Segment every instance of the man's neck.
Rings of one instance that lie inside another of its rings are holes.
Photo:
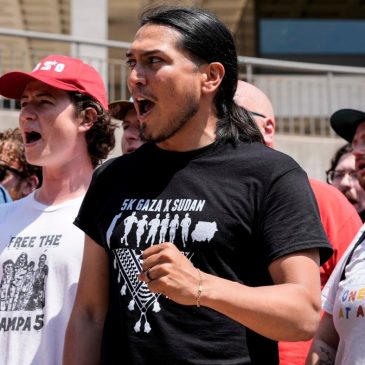
[[[213,115],[207,118],[194,118],[194,120],[189,123],[185,124],[184,127],[171,137],[157,144],[161,149],[172,151],[181,152],[185,152],[198,149],[206,146],[214,142],[216,138],[216,132],[217,118]]]
[[[42,186],[36,191],[35,196],[36,200],[45,205],[56,205],[68,200],[74,199],[85,194],[89,186],[92,177],[93,169],[89,159],[83,164],[79,165],[75,168],[71,169],[67,168],[60,168],[56,169],[48,168],[43,168],[43,179]]]

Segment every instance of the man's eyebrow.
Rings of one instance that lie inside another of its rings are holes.
[[[142,57],[143,56],[147,56],[158,53],[163,52],[159,49],[155,49],[153,50],[152,50],[141,52]],[[126,54],[126,58],[127,56],[128,58],[133,56],[133,55],[132,51],[128,51]]]

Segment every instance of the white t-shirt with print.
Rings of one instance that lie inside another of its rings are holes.
[[[359,232],[348,248],[340,261],[331,275],[322,292],[322,305],[324,310],[333,316],[334,325],[340,337],[335,364],[348,365],[365,365],[365,344],[364,340],[365,336],[365,240],[355,249],[351,258],[345,269],[345,280],[340,280],[344,265],[349,255],[365,228],[364,224]]]
[[[73,224],[83,198],[82,196],[58,205],[46,206],[36,201],[33,193],[27,197],[12,203],[0,205],[0,364],[15,365],[61,365],[65,331],[75,297],[80,272],[84,243],[84,233]]]

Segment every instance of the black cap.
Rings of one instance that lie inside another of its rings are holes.
[[[365,112],[357,110],[351,109],[341,109],[332,114],[330,118],[330,122],[331,126],[336,133],[340,136],[346,140],[351,143],[356,132],[358,125],[365,121]]]

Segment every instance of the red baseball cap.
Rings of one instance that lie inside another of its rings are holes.
[[[33,80],[37,80],[56,88],[66,91],[74,91],[89,95],[97,101],[108,111],[108,106],[107,95],[105,85],[100,74],[96,69],[79,59],[61,55],[49,55],[39,62],[32,72],[28,73],[15,71],[4,74],[0,79],[0,94],[11,99],[20,99],[27,83]]]

